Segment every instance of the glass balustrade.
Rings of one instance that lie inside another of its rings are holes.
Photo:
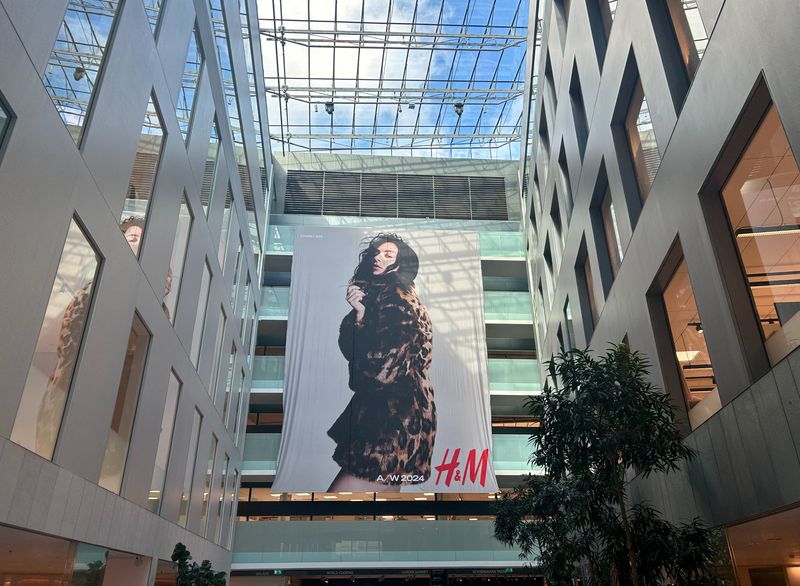
[[[493,434],[493,459],[496,473],[501,474],[528,472],[535,471],[528,462],[532,450],[527,432],[521,434]],[[244,471],[274,471],[276,467],[281,433],[248,433],[245,440],[242,467]]]
[[[501,394],[518,393],[527,395],[541,391],[539,364],[536,359],[501,359],[489,358],[488,363],[489,392]],[[253,365],[252,389],[256,391],[263,390],[283,390],[285,356],[255,356]]]
[[[461,521],[408,521],[296,521],[279,523],[280,529],[276,529],[276,523],[237,522],[232,563],[250,564],[257,563],[289,563],[428,562],[468,562],[472,566],[479,566],[483,563],[506,562],[510,566],[519,565],[519,551],[505,546],[494,538],[494,522],[489,520]]]
[[[533,322],[532,311],[531,297],[528,292],[496,291],[484,291],[484,317],[487,322]]]
[[[484,291],[484,309],[486,322],[532,322],[531,298],[528,292],[496,291]],[[261,308],[259,314],[260,318],[288,318],[289,294],[289,287],[266,286],[262,288]]]
[[[525,247],[524,238],[522,232],[502,231],[479,231],[481,257],[488,258],[500,258],[525,259]],[[267,244],[267,252],[271,254],[291,254],[293,250],[293,243],[295,226],[287,225],[269,225]]]

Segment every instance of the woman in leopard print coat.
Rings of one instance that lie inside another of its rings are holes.
[[[416,253],[396,234],[377,234],[360,254],[360,262],[348,287],[346,298],[352,308],[340,325],[339,346],[349,365],[349,386],[354,395],[344,411],[327,433],[337,443],[332,459],[342,468],[328,491],[399,491],[402,484],[418,484],[429,479],[436,428],[436,412],[433,389],[428,378],[432,346],[432,325],[428,312],[416,293],[414,283],[419,263]]]

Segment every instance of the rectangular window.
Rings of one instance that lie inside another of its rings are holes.
[[[211,372],[211,378],[208,385],[208,392],[213,402],[216,402],[216,390],[217,376],[219,368],[220,357],[222,352],[222,340],[226,319],[226,315],[224,309],[220,308],[216,332],[213,349],[214,355]]]
[[[637,80],[627,112],[625,120],[625,126],[630,152],[642,202],[646,200],[661,161],[661,159],[647,102],[640,80]]]
[[[571,182],[566,154],[563,139],[562,141],[559,153],[558,162],[564,193],[565,212],[568,224],[570,219],[573,205],[573,196],[571,186]],[[562,242],[565,240],[566,235],[564,232]]]
[[[238,232],[238,221],[235,210],[232,202],[233,196],[230,184],[229,183],[226,194],[225,205],[223,212],[223,217],[220,237],[218,249],[218,258],[220,265],[225,273],[227,256],[229,233],[231,233],[231,228]]]
[[[159,514],[160,510],[173,438],[173,432],[182,383],[174,371],[170,371],[166,395],[166,399],[162,417],[155,462],[148,498],[148,508],[154,513]]]
[[[572,74],[570,82],[569,93],[577,140],[580,153],[582,160],[584,156],[589,133],[588,122],[582,91],[577,65],[577,61],[573,62]]]
[[[566,337],[564,341],[566,350],[573,350],[576,346],[573,321],[570,303],[567,297],[563,311]]]
[[[769,358],[774,365],[800,344],[800,266],[797,261],[800,257],[800,206],[797,201],[800,190],[800,173],[775,105],[770,105],[722,189],[722,197],[740,261],[753,302]]]
[[[177,303],[180,292],[180,287],[182,280],[189,237],[193,220],[193,216],[184,190],[181,197],[178,223],[176,229],[167,281],[163,303],[163,307],[168,317],[174,322]]]
[[[215,116],[210,133],[207,153],[202,180],[200,200],[205,215],[208,217],[208,211],[212,202],[219,148],[219,133],[217,120]]]
[[[554,106],[557,105],[557,95],[551,61],[549,51],[546,56],[545,63],[545,79],[546,85],[552,98]]]
[[[152,33],[156,35],[161,13],[166,0],[143,0],[144,4],[145,10]]]
[[[249,362],[253,352],[253,344],[255,339],[253,335],[253,331],[254,325],[256,321],[255,317],[257,310],[255,301],[251,306],[246,328],[247,330],[245,337],[245,342],[247,345],[247,357]]]
[[[248,275],[244,289],[243,298],[244,296],[243,304],[241,310],[241,315],[240,334],[243,339],[243,343],[244,347],[247,347],[248,341],[245,334],[246,328],[246,322],[247,312],[249,308],[249,301],[251,286],[250,276]]]
[[[204,334],[208,300],[211,277],[211,270],[207,260],[204,264],[199,291],[200,292],[191,343],[191,357],[193,365],[197,368],[200,352],[202,339]]]
[[[227,485],[230,459],[226,453],[223,462],[222,473],[220,477],[219,494],[216,513],[215,528],[216,528],[214,541],[218,544],[221,542],[223,533],[223,528],[225,517],[225,511],[226,495],[228,491],[228,487]]]
[[[608,186],[601,204],[601,212],[604,235],[612,273],[615,278],[623,258],[623,254],[616,214],[611,194]]]
[[[682,258],[663,291],[663,301],[667,317],[677,364],[680,373],[689,419],[693,430],[721,408],[719,395],[701,321],[696,304],[686,260]]]
[[[708,41],[708,36],[705,29],[696,0],[667,0],[666,3],[680,53],[685,66],[689,80],[694,78]]]
[[[218,442],[216,436],[212,435],[212,440],[210,448],[206,472],[201,510],[200,523],[201,530],[203,537],[206,537],[208,529],[209,509],[210,500],[213,483],[214,467]]]
[[[178,524],[183,527],[187,527],[188,516],[195,470],[200,431],[203,417],[196,408],[193,417],[189,448],[187,456],[187,461],[184,475],[183,486],[181,494]]]
[[[47,459],[52,458],[81,346],[101,262],[101,259],[74,218],[70,224],[50,294],[11,435],[13,441]]]
[[[228,419],[232,396],[234,371],[236,352],[236,345],[232,343],[229,358],[228,369],[227,371],[225,393],[222,417],[223,422],[227,428],[231,428]]]
[[[594,279],[589,256],[587,255],[583,264],[583,277],[585,282],[586,292],[586,297],[589,303],[592,321],[592,326],[596,325],[599,318],[599,315],[594,292]]]
[[[236,518],[236,497],[238,489],[239,475],[238,470],[234,469],[234,474],[232,483],[228,492],[228,510],[229,512],[227,526],[227,549],[231,549],[232,547],[234,531],[234,522]]]
[[[231,290],[231,307],[236,308],[236,303],[238,292],[239,279],[243,266],[245,263],[244,257],[242,253],[244,246],[241,236],[240,235],[237,250],[236,261],[234,267],[234,272]]]
[[[236,400],[237,407],[234,415],[235,417],[234,427],[235,443],[238,447],[239,444],[242,418],[242,410],[244,402],[245,382],[246,374],[244,369],[241,369],[240,374],[239,387],[237,391],[237,402]]]
[[[134,314],[113,413],[98,485],[110,491],[118,494],[121,488],[133,427],[151,336],[138,314]]]
[[[198,84],[204,62],[202,48],[195,24],[194,28],[191,34],[177,101],[176,114],[180,130],[185,142],[188,136],[195,104]]]
[[[44,85],[64,123],[76,144],[80,144],[86,120],[93,104],[93,97],[101,76],[101,72],[121,2],[110,2],[103,0],[69,0],[63,21],[59,31],[44,74]]]
[[[152,198],[154,184],[164,141],[165,134],[159,112],[154,98],[151,94],[140,136],[120,221],[120,227],[134,254],[138,257],[144,235],[150,202]]]

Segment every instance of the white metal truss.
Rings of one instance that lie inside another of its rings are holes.
[[[258,0],[271,135],[274,152],[323,151],[365,154],[410,154],[436,156],[518,159],[527,40],[528,0],[361,0],[360,4],[336,0]]]

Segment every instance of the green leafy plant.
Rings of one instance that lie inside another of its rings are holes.
[[[498,500],[494,535],[502,542],[519,547],[524,557],[537,553],[545,575],[553,586],[572,584],[577,571],[583,572],[591,584],[627,584],[639,586],[669,582],[675,584],[714,584],[710,571],[714,550],[706,531],[698,519],[677,527],[667,521],[654,509],[640,504],[628,506],[626,475],[631,470],[644,477],[657,472],[669,473],[694,454],[683,442],[674,421],[676,417],[668,396],[652,386],[647,377],[649,365],[645,357],[620,343],[597,359],[587,351],[575,350],[560,354],[548,363],[549,381],[541,395],[529,399],[529,410],[541,423],[531,440],[534,449],[530,462],[544,470],[544,477],[528,476],[524,485]]]
[[[226,576],[225,572],[214,572],[210,560],[203,560],[199,565],[195,562],[191,562],[192,558],[190,553],[184,544],[178,542],[175,547],[171,557],[172,561],[176,563],[177,569],[177,577],[176,586],[226,586]]]

